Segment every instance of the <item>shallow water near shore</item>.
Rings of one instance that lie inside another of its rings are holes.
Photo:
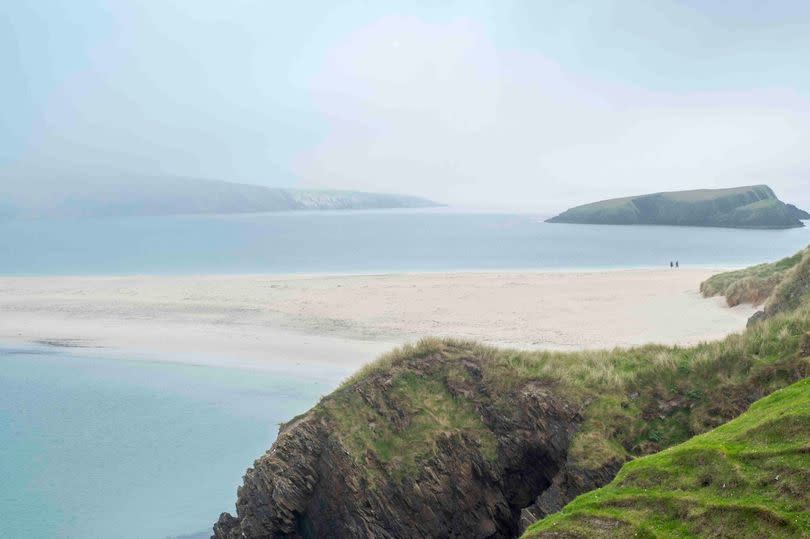
[[[792,254],[810,243],[810,229],[760,230],[657,226],[572,225],[543,223],[543,215],[496,213],[468,213],[449,209],[417,210],[266,213],[262,214],[68,219],[58,220],[0,220],[0,275],[76,275],[300,273],[365,273],[521,269],[551,270],[667,267],[672,259],[686,266],[731,267],[772,261]]]
[[[278,424],[311,407],[321,395],[329,393],[347,373],[338,370],[283,374],[276,372],[128,360],[98,352],[48,347],[0,347],[0,514],[0,537],[39,538],[76,538],[109,537],[143,539],[182,536],[207,537],[220,511],[233,511],[236,489],[246,468],[271,445],[277,434]]]

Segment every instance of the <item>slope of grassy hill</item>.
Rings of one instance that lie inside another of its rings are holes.
[[[624,463],[683,442],[737,417],[754,401],[810,375],[810,293],[810,251],[805,251],[774,290],[773,313],[741,334],[687,348],[652,345],[627,349],[574,352],[532,352],[490,348],[467,342],[431,339],[397,350],[362,370],[312,409],[284,425],[272,449],[253,464],[238,492],[237,517],[224,513],[215,526],[215,537],[228,539],[273,536],[308,537],[323,535],[393,537],[458,536],[514,537],[527,525],[560,509],[578,495],[608,483]]]
[[[740,270],[722,273],[713,276],[701,284],[700,290],[705,297],[709,297],[721,295],[726,297],[728,305],[732,307],[742,303],[749,303],[755,305],[760,305],[769,297],[788,271],[801,261],[802,257],[808,253],[809,248],[801,252],[773,263],[765,263]]]
[[[656,454],[628,462],[609,485],[578,497],[561,511],[531,526],[524,535],[524,539],[549,537],[560,538],[633,537],[727,537],[742,538],[781,537],[807,537],[810,532],[810,377],[778,391],[756,402],[740,417],[707,433]]]
[[[752,186],[724,189],[709,189],[659,193],[601,201],[572,208],[548,220],[553,223],[678,225],[683,226],[705,226],[747,228],[787,228],[804,226],[800,219],[804,212],[779,200],[767,185]]]

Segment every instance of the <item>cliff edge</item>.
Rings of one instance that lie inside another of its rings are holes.
[[[482,354],[470,354],[470,344],[447,342],[424,342],[421,346],[326,397],[312,410],[283,426],[274,447],[254,463],[238,493],[237,518],[224,513],[216,524],[214,537],[224,539],[247,537],[375,537],[388,538],[454,536],[465,537],[515,537],[520,531],[521,512],[565,472],[569,446],[582,419],[577,404],[555,392],[553,383],[536,380],[518,384],[497,393],[489,382]],[[618,461],[595,473],[574,472],[560,495],[565,501],[610,479],[619,467]]]

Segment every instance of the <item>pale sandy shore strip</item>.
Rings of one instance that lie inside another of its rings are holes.
[[[591,272],[549,272],[440,273],[340,276],[251,276],[6,277],[0,278],[0,341],[43,342],[155,352],[164,357],[211,363],[321,364],[353,369],[398,344],[428,335],[449,336],[523,348],[565,350],[637,345],[652,342],[687,345],[741,331],[754,309],[749,306],[727,307],[721,299],[703,299],[698,292],[699,282],[720,270],[683,268],[679,270],[626,270]]]

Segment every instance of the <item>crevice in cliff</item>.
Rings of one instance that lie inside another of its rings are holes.
[[[547,451],[534,447],[530,447],[526,451],[522,460],[515,468],[505,471],[503,478],[504,492],[511,509],[511,521],[507,529],[509,537],[517,537],[521,531],[521,518],[524,509],[532,505],[549,487],[552,483],[552,479],[557,475],[560,469],[560,463],[565,461],[565,455],[550,455]]]

